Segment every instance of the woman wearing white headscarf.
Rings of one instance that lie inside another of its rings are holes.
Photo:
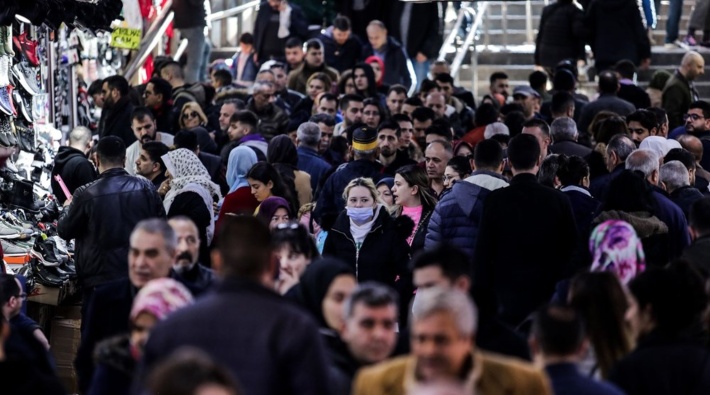
[[[228,214],[233,214],[237,215],[242,214],[252,215],[259,205],[259,202],[252,193],[248,182],[246,176],[248,172],[258,161],[257,155],[252,148],[245,146],[238,146],[230,152],[227,168],[226,180],[230,188],[228,193],[225,197],[220,210],[217,223],[219,224],[223,217]]]
[[[162,157],[166,167],[166,174],[168,178],[159,189],[159,193],[165,196],[163,202],[168,218],[179,216],[186,216],[194,222],[200,232],[200,263],[210,266],[209,248],[214,234],[214,212],[213,208],[214,202],[221,199],[220,187],[211,181],[209,173],[196,155],[190,150],[182,148],[170,152]]]

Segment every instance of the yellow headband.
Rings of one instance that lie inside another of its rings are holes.
[[[354,150],[363,151],[368,151],[373,150],[378,147],[378,143],[376,139],[375,141],[374,141],[370,143],[362,143],[354,141],[353,142],[352,147]]]

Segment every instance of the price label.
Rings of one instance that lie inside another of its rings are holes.
[[[116,48],[126,49],[133,50],[139,49],[141,39],[142,31],[141,29],[123,28],[115,28],[111,34],[111,42],[110,46]]]

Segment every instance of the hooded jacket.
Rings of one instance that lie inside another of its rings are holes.
[[[472,259],[479,230],[479,225],[483,210],[483,203],[490,191],[471,182],[466,181],[455,183],[450,193],[446,194],[436,206],[429,222],[424,249],[429,249],[439,243],[446,242],[461,249]]]
[[[60,175],[70,193],[74,193],[80,186],[93,182],[98,176],[93,166],[82,152],[74,148],[66,146],[62,146],[55,157],[54,166],[52,170],[51,186],[59,204],[63,204],[67,199],[58,183],[54,177]]]

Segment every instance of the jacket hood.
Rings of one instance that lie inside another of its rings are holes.
[[[478,185],[468,182],[456,182],[453,187],[450,193],[464,213],[468,216],[472,215],[477,202],[485,197],[490,192]]]
[[[503,177],[495,173],[483,170],[473,171],[472,175],[465,179],[464,182],[474,184],[482,188],[487,189],[491,191],[502,188],[507,187],[509,184]]]
[[[61,146],[55,158],[55,166],[59,166],[63,168],[70,160],[79,157],[86,158],[86,156],[80,151],[74,148],[66,146]]]
[[[616,210],[602,211],[598,217],[594,219],[592,225],[595,226],[607,220],[614,219],[625,221],[633,227],[640,239],[642,239],[659,234],[666,234],[670,232],[667,225],[656,217],[647,212],[635,212],[629,213]]]

